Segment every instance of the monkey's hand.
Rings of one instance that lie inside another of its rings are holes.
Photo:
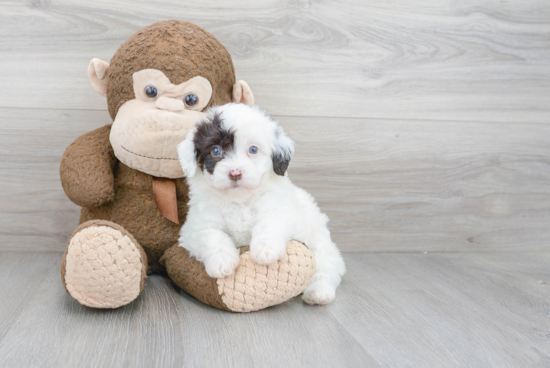
[[[109,140],[111,125],[108,125],[87,133],[76,139],[66,150],[61,160],[60,171],[61,180],[64,191],[71,201],[80,206],[85,207],[98,207],[113,200],[114,196],[114,181],[113,170],[116,160],[112,147]]]

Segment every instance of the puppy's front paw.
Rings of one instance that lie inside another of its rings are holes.
[[[286,242],[282,241],[278,241],[273,239],[264,239],[252,238],[250,245],[250,257],[255,263],[262,264],[271,264],[277,261],[285,255],[286,251]]]
[[[221,250],[211,255],[204,260],[205,269],[208,275],[213,278],[223,278],[232,275],[235,271],[239,264],[240,257],[240,253],[238,249],[235,248],[230,251],[228,250]]]
[[[305,289],[302,296],[303,301],[309,304],[316,305],[314,304],[321,305],[328,304],[334,300],[335,296],[335,289],[326,283],[322,282],[314,282]]]

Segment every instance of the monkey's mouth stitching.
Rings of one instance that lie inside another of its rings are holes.
[[[134,155],[141,157],[158,160],[179,160],[176,158],[167,158],[159,157],[161,158],[151,157],[147,156],[136,153],[129,150],[123,146],[121,145],[122,148],[128,152]]]

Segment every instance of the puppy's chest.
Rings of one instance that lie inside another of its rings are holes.
[[[249,205],[230,203],[226,203],[221,210],[224,223],[224,230],[234,241],[237,246],[245,246],[249,245],[251,237],[252,229],[255,223],[256,215],[255,209]]]

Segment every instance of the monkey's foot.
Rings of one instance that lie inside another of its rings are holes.
[[[82,305],[97,308],[118,308],[131,302],[139,296],[145,285],[147,262],[147,257],[142,248],[129,232],[119,225],[108,221],[95,220],[83,223],[75,231],[69,240],[61,265],[62,280],[68,293]]]
[[[160,260],[165,266],[168,274],[174,283],[186,292],[204,303],[216,308],[236,312],[249,312],[258,310],[282,303],[300,294],[310,284],[315,272],[315,261],[313,253],[303,244],[294,240],[287,243],[287,253],[278,261],[269,265],[261,265],[253,262],[250,258],[249,247],[241,248],[241,252],[239,265],[233,274],[224,278],[213,279],[208,276],[202,263],[190,257],[188,252],[177,244],[168,249]]]

